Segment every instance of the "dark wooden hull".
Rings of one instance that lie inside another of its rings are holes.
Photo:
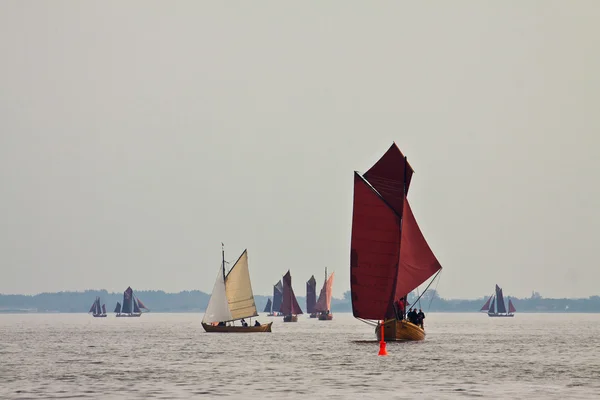
[[[333,319],[333,315],[331,314],[325,315],[321,314],[318,316],[318,320],[324,321],[328,321]]]
[[[94,315],[93,316],[93,317],[98,318],[103,318],[108,316],[105,314],[96,314]]]
[[[298,320],[298,316],[296,315],[287,315],[283,317],[283,322],[297,322]]]
[[[424,340],[426,335],[424,330],[412,323],[405,320],[400,321],[395,319],[384,321],[384,341],[417,341]],[[376,335],[378,340],[381,340],[380,335],[380,326],[378,325],[375,330]]]
[[[141,312],[140,314],[116,314],[116,317],[130,317],[128,318],[135,317],[139,317],[141,316]]]
[[[488,316],[491,317],[514,317],[514,314],[496,314],[488,313]]]
[[[271,332],[271,327],[273,322],[268,323],[259,326],[250,326],[246,327],[238,326],[215,326],[208,324],[202,323],[204,330],[209,333],[248,333],[267,332]]]
[[[317,318],[317,314],[315,313],[311,313],[310,316],[310,318]]]

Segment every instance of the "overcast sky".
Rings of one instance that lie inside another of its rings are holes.
[[[395,140],[415,170],[409,200],[424,234],[444,268],[438,289],[443,297],[472,298],[490,294],[497,282],[508,295],[529,296],[534,289],[546,297],[599,295],[600,148],[600,5],[597,1],[307,2],[292,4],[285,2],[79,2],[1,1],[0,7],[0,293],[21,293],[98,288],[121,292],[127,287],[173,291],[198,289],[210,292],[221,260],[221,241],[226,244],[226,258],[232,262],[247,247],[254,294],[271,294],[273,285],[290,268],[296,293],[304,296],[306,282],[313,273],[320,288],[325,266],[335,272],[334,297],[349,289],[349,258],[354,170],[365,172]]]

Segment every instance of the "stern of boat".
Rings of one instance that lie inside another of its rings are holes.
[[[419,341],[425,339],[425,331],[418,326],[405,320],[399,321],[400,320],[391,319],[384,322],[384,341]],[[381,340],[380,336],[380,326],[378,325],[374,330],[378,340]]]

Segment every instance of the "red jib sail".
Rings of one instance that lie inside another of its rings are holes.
[[[480,310],[481,311],[488,311],[490,307],[490,303],[493,297],[494,296],[490,296],[490,297],[483,306]]]
[[[413,171],[398,148],[394,143],[380,160],[362,177],[356,172],[354,178],[354,197],[351,248],[351,288],[353,312],[355,317],[366,319],[378,319],[390,318],[395,315],[393,305],[396,300],[408,294],[438,271],[441,267],[422,234],[405,195],[410,183]]]
[[[511,313],[517,312],[516,311],[516,310],[510,298],[509,301],[509,308],[508,312]]]
[[[292,288],[291,283],[291,275],[289,270],[283,278],[283,295],[281,307],[280,311],[285,315],[296,314],[303,314],[303,313],[298,303]]]

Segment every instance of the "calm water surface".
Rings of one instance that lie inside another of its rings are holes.
[[[232,398],[252,398],[407,399],[418,398],[453,399],[475,397],[505,399],[579,399],[600,398],[600,314],[519,314],[513,319],[490,318],[482,314],[429,314],[426,319],[427,339],[418,343],[388,343],[389,357],[379,357],[372,328],[356,320],[349,314],[336,314],[334,321],[320,321],[300,315],[298,323],[283,323],[281,318],[259,317],[260,322],[274,321],[272,334],[207,334],[202,330],[199,314],[166,314],[148,313],[139,318],[93,318],[87,315],[59,314],[0,315],[0,399],[94,398],[155,398],[159,399],[227,397]]]

